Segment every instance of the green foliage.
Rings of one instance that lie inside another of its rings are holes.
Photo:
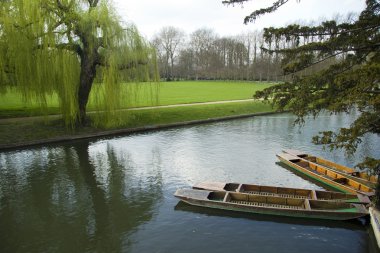
[[[310,115],[317,116],[322,110],[327,110],[332,113],[347,112],[354,108],[360,112],[359,118],[348,128],[343,128],[336,132],[327,131],[313,138],[314,143],[327,145],[331,148],[344,148],[349,154],[355,151],[363,136],[368,133],[380,134],[380,87],[379,83],[380,77],[380,2],[376,0],[366,0],[366,7],[356,20],[339,23],[335,21],[327,21],[315,26],[290,25],[286,27],[276,28],[271,27],[264,30],[264,39],[269,44],[280,41],[291,42],[287,48],[274,50],[266,49],[267,52],[281,54],[284,74],[291,78],[291,81],[272,86],[262,91],[256,92],[255,97],[269,99],[278,110],[291,109],[298,117],[297,122],[302,124],[304,117]],[[273,3],[271,7],[257,11],[245,18],[245,22],[253,21],[257,17],[266,13],[271,13],[287,2],[281,0]],[[379,160],[373,159],[368,159],[360,164],[361,168],[367,167],[378,172]],[[229,4],[245,2],[249,0],[232,0],[224,2]],[[322,67],[319,71],[304,72],[317,65]]]
[[[157,78],[154,53],[150,46],[141,38],[136,28],[130,25],[126,28],[121,25],[121,21],[108,1],[104,0],[14,0],[14,1],[0,1],[0,84],[1,90],[6,91],[5,86],[14,86],[20,91],[26,101],[36,100],[42,107],[46,107],[48,97],[54,94],[58,95],[61,110],[67,125],[72,127],[85,116],[85,110],[95,75],[105,85],[104,94],[98,95],[99,109],[111,112],[118,108],[120,104],[120,85],[122,81],[129,80],[137,81]]]
[[[364,161],[363,162],[356,165],[356,167],[362,170],[366,170],[366,169],[370,168],[373,174],[375,175],[379,175],[380,173],[380,168],[379,163],[380,165],[380,159],[375,159],[370,157],[366,157]]]

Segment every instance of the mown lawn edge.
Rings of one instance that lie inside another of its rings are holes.
[[[116,129],[98,131],[87,133],[83,133],[68,135],[59,136],[50,138],[7,144],[0,144],[0,150],[3,151],[23,148],[42,145],[62,142],[66,142],[78,140],[121,135],[137,133],[146,132],[179,127],[187,126],[217,122],[229,120],[248,118],[250,117],[259,116],[282,113],[282,112],[269,111],[267,112],[259,112],[253,113],[228,116],[186,121],[163,124],[155,124],[138,127],[135,127]]]

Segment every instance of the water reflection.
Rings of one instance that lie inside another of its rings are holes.
[[[154,214],[154,206],[159,202],[162,195],[160,184],[135,177],[134,168],[128,164],[128,157],[123,155],[112,147],[108,145],[105,150],[97,153],[97,146],[93,147],[87,142],[81,142],[73,146],[63,146],[59,148],[44,148],[39,150],[1,154],[1,165],[0,178],[1,182],[0,237],[0,252],[15,252],[20,251],[37,252],[48,251],[77,252],[92,251],[96,249],[100,252],[118,252],[122,249],[126,236],[134,230],[140,224],[150,220]],[[161,175],[153,175],[158,181]]]
[[[323,189],[317,185],[276,164],[277,160],[275,154],[283,149],[295,148],[351,166],[364,156],[380,157],[380,146],[379,137],[375,135],[366,136],[355,157],[349,159],[340,151],[330,152],[310,143],[311,137],[326,128],[334,129],[349,125],[355,117],[340,115],[324,115],[316,120],[308,119],[302,129],[293,126],[294,116],[287,114],[252,118],[124,136],[113,137],[46,146],[38,148],[0,153],[0,252],[199,252],[224,252],[239,251],[274,252],[367,252],[370,241],[366,227],[354,223],[295,221],[280,217],[264,216],[253,216],[182,206],[172,194],[177,188],[190,186],[201,181],[225,181],[315,189]]]

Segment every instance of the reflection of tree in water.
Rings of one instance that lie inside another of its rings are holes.
[[[148,178],[136,178],[136,168],[130,165],[130,161],[113,147],[107,145],[106,152],[96,154],[107,161],[107,184],[103,185],[98,182],[96,173],[99,169],[89,153],[89,143],[82,142],[72,146],[63,146],[59,148],[41,149],[30,154],[28,151],[15,153],[11,156],[7,154],[0,154],[0,252],[35,251],[53,251],[82,252],[89,251],[108,252],[119,251],[128,246],[127,236],[141,224],[151,219],[154,214],[154,206],[162,196],[161,187],[161,175],[159,170],[153,170],[155,181]]]

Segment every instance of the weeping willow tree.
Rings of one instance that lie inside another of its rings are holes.
[[[359,117],[347,128],[341,128],[338,132],[326,131],[313,138],[314,143],[328,145],[331,149],[338,148],[344,149],[350,154],[354,153],[362,139],[367,133],[380,135],[380,0],[366,0],[366,6],[356,20],[338,23],[334,20],[324,22],[316,26],[301,26],[297,24],[279,28],[272,27],[264,29],[264,38],[268,44],[281,40],[294,42],[295,47],[273,50],[263,49],[270,53],[277,53],[283,55],[282,66],[285,75],[289,76],[291,81],[276,85],[256,93],[255,97],[270,100],[279,111],[289,107],[298,117],[297,122],[302,123],[305,116],[310,115],[316,116],[322,111],[326,110],[332,113],[344,112],[349,113],[352,108],[360,111]],[[254,11],[244,19],[245,24],[254,21],[260,16],[273,12],[288,2],[290,0],[277,0],[268,7]],[[380,159],[368,157],[356,167],[363,169],[368,169],[373,173],[380,175]],[[305,75],[304,71],[317,65],[324,66],[321,70]],[[231,0],[223,2],[229,4],[242,4],[249,0]],[[380,184],[377,185],[376,204],[380,208]],[[329,62],[332,58],[334,63]]]
[[[95,78],[103,85],[102,94],[98,94],[98,102],[103,105],[101,109],[107,112],[115,111],[120,104],[121,83],[125,81],[145,81],[157,78],[154,51],[142,38],[133,25],[123,25],[109,1],[102,0],[1,0],[0,6],[0,86],[4,91],[6,87],[12,86],[21,92],[26,101],[37,100],[42,107],[47,107],[47,97],[57,93],[64,120],[68,126],[84,125],[86,121],[86,109]]]

